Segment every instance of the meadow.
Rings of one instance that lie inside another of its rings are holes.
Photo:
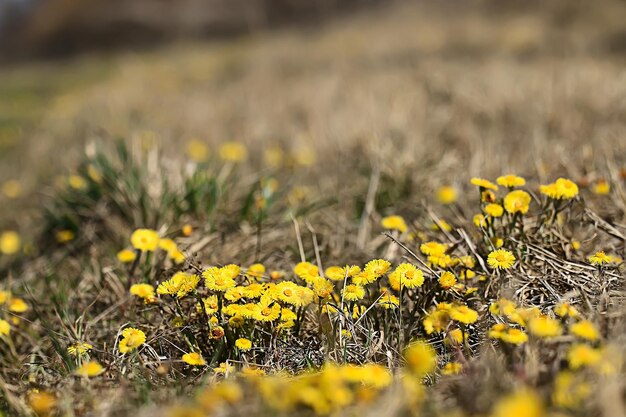
[[[286,28],[224,41],[173,43],[149,51],[87,55],[57,62],[21,64],[0,72],[0,416],[148,416],[181,417],[258,415],[337,416],[626,416],[624,383],[626,214],[626,68],[618,37],[626,11],[620,2],[604,1],[590,11],[582,4],[558,1],[510,10],[485,1],[450,14],[449,6],[426,2],[360,12],[313,28]]]

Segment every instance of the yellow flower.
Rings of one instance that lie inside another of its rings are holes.
[[[585,344],[576,344],[571,346],[567,353],[567,357],[570,369],[575,370],[587,366],[593,366],[601,362],[602,356],[601,351]]]
[[[497,402],[491,414],[491,417],[542,417],[544,414],[544,410],[542,402],[539,396],[533,391],[527,389],[523,389],[508,395]]]
[[[355,301],[363,299],[365,294],[365,290],[362,286],[354,284],[350,284],[345,287],[342,291],[342,295],[346,301]]]
[[[454,306],[449,312],[450,318],[456,321],[466,324],[471,324],[477,321],[478,317],[478,313],[474,310],[465,305],[458,306]]]
[[[390,293],[386,293],[379,299],[378,304],[381,305],[383,308],[388,309],[393,309],[399,306],[399,301],[398,297]]]
[[[552,401],[559,407],[575,409],[580,407],[582,401],[587,399],[591,392],[591,387],[578,376],[572,372],[568,371],[561,371],[556,376],[554,384],[555,386],[552,395]]]
[[[83,190],[87,188],[87,184],[86,180],[82,177],[78,175],[70,175],[68,178],[68,183],[71,188],[78,190]]]
[[[551,184],[544,185],[540,185],[540,192],[550,198],[555,199],[559,199],[559,193],[557,189],[557,187],[555,183],[551,183]]]
[[[118,346],[121,353],[124,354],[133,351],[145,343],[146,339],[145,333],[138,329],[129,327],[122,331],[122,338],[120,341]]]
[[[281,167],[283,163],[284,159],[284,152],[281,148],[277,146],[273,146],[264,150],[264,159],[266,164],[270,167],[276,169]]]
[[[422,378],[428,374],[432,373],[436,369],[437,363],[436,358],[437,356],[435,351],[431,345],[424,341],[420,340],[412,343],[405,349],[404,354],[406,365],[410,372],[419,378]]]
[[[187,144],[187,154],[189,158],[198,163],[204,162],[209,158],[210,152],[208,147],[205,143],[198,139],[190,139]]]
[[[14,199],[18,197],[22,194],[22,187],[19,181],[15,180],[8,180],[3,183],[2,188],[2,192],[7,198]]]
[[[93,165],[91,165],[91,164],[87,166],[87,174],[90,179],[94,182],[100,184],[102,181],[102,175],[100,171]]]
[[[496,196],[494,192],[490,190],[485,190],[481,192],[481,202],[486,203],[492,203],[496,202]]]
[[[33,391],[28,395],[28,399],[29,405],[35,413],[39,416],[52,416],[57,404],[57,399],[53,394],[43,391]]]
[[[576,251],[580,249],[581,245],[580,241],[573,239],[571,243],[571,245],[572,249]]]
[[[11,330],[11,328],[10,323],[3,319],[0,319],[0,336],[8,336]]]
[[[255,309],[252,316],[254,320],[259,321],[265,322],[269,322],[277,320],[280,316],[282,311],[281,306],[277,303],[272,304],[270,300],[265,300],[262,298],[260,302],[255,305]]]
[[[560,303],[555,306],[554,309],[555,314],[560,317],[578,317],[579,313],[576,308],[572,306],[568,303]]]
[[[529,206],[531,201],[530,195],[526,192],[522,190],[517,190],[509,192],[505,197],[504,200],[504,207],[508,213],[518,213],[525,214],[529,210]]]
[[[491,203],[486,205],[484,209],[487,214],[492,217],[501,217],[503,214],[504,210],[502,206],[498,204],[494,203]]]
[[[57,242],[61,243],[65,243],[70,241],[74,239],[75,236],[73,231],[69,230],[59,230],[61,231],[57,231],[55,235]]]
[[[234,162],[244,162],[247,158],[247,149],[245,145],[241,143],[235,142],[225,142],[220,146],[219,151],[220,158],[225,161]]]
[[[260,263],[256,263],[249,266],[246,272],[246,276],[249,278],[258,278],[262,277],[266,270],[265,266]]]
[[[174,295],[178,298],[184,297],[196,288],[200,280],[199,276],[179,271],[174,274],[170,279],[161,283],[157,288],[157,293],[163,295],[165,294],[170,295]]]
[[[128,263],[133,262],[136,258],[136,252],[130,249],[124,249],[117,253],[117,258],[119,262],[124,263]]]
[[[560,323],[558,321],[547,316],[538,316],[531,319],[528,325],[529,332],[535,336],[542,338],[548,338],[557,336],[561,335],[562,331]]]
[[[403,217],[396,215],[385,217],[381,220],[381,224],[383,228],[391,230],[397,230],[403,233],[407,231],[407,226],[405,221]]]
[[[511,188],[513,187],[524,186],[526,183],[525,179],[521,177],[514,175],[511,174],[507,175],[501,176],[496,179],[496,182],[500,185]]]
[[[140,284],[133,284],[130,289],[130,294],[134,295],[147,301],[153,301],[155,297],[155,291],[153,286],[149,284],[142,283]]]
[[[408,263],[401,263],[390,276],[390,281],[392,279],[398,283],[400,288],[404,287],[411,288],[421,287],[424,282],[424,277],[423,272],[413,265]]]
[[[477,214],[473,216],[473,222],[476,226],[477,227],[483,227],[483,228],[487,226],[486,217],[481,214]]]
[[[575,183],[570,180],[562,178],[556,180],[555,184],[557,192],[558,198],[563,199],[571,199],[577,196],[579,192],[578,187]]]
[[[608,255],[606,255],[604,251],[598,251],[593,255],[589,257],[589,262],[594,265],[603,265],[603,264],[612,262],[612,257]]]
[[[202,275],[205,279],[205,284],[208,289],[215,291],[224,292],[231,288],[235,287],[236,283],[234,279],[238,274],[239,270],[233,267],[226,266],[221,268],[215,267],[210,267],[203,271]]]
[[[330,267],[325,270],[325,276],[329,279],[335,281],[343,281],[347,277],[353,277],[361,272],[360,266],[352,265],[346,265],[345,267],[333,266]]]
[[[441,373],[444,375],[454,375],[459,374],[462,370],[463,366],[461,363],[455,362],[447,362],[442,369]]]
[[[89,361],[84,363],[74,371],[75,375],[80,377],[89,378],[97,376],[101,374],[105,371],[104,367],[97,361]]]
[[[67,351],[70,355],[76,357],[84,355],[88,353],[93,347],[92,345],[84,342],[77,342],[73,344],[69,346],[68,345]]]
[[[442,230],[448,232],[452,231],[452,226],[443,219],[439,219],[438,222],[433,222],[430,228],[435,231]]]
[[[169,253],[177,249],[177,245],[176,244],[172,239],[168,238],[160,238],[158,242],[158,247],[163,250]]]
[[[4,231],[0,236],[0,253],[7,255],[12,255],[19,251],[21,246],[21,239],[18,233],[14,231]]]
[[[154,251],[157,249],[159,242],[159,236],[157,232],[153,230],[149,229],[137,229],[132,233],[131,238],[131,243],[135,249],[137,249],[143,252],[150,251]]]
[[[439,284],[446,290],[450,288],[456,284],[457,282],[456,278],[454,274],[448,271],[444,271],[446,272],[443,272],[438,280]]]
[[[370,261],[366,264],[363,272],[370,275],[374,277],[374,280],[380,277],[389,271],[391,267],[391,263],[386,260],[380,259],[375,259]]]
[[[240,338],[235,341],[235,345],[239,350],[244,352],[250,350],[252,347],[252,343],[249,339],[245,338]]]
[[[187,353],[182,356],[182,360],[186,363],[193,366],[202,366],[206,365],[206,362],[200,353],[194,352],[190,352],[192,353]]]
[[[495,236],[493,237],[491,237],[490,240],[494,247],[497,249],[502,247],[504,243],[503,239],[499,237]]]
[[[27,303],[23,300],[19,298],[15,298],[13,297],[9,300],[8,305],[9,311],[17,313],[21,313],[25,312],[29,310],[29,307]]]
[[[595,194],[602,195],[606,195],[610,193],[610,185],[606,180],[602,179],[599,179],[593,186],[592,190]]]
[[[488,189],[496,191],[498,190],[498,186],[489,181],[488,180],[474,177],[470,180],[471,184],[475,185],[481,188],[482,189]]]
[[[441,256],[444,255],[447,249],[447,246],[438,242],[430,241],[420,245],[420,251],[425,255]]]
[[[520,329],[510,328],[500,334],[500,339],[505,342],[511,344],[519,345],[527,342],[528,338],[526,333]]]
[[[455,202],[457,198],[457,193],[455,188],[451,186],[441,186],[437,191],[437,200],[442,204],[447,205],[451,204]]]
[[[578,337],[591,341],[597,341],[600,337],[599,333],[595,326],[588,320],[582,320],[576,323],[575,323],[570,326],[570,333]]]
[[[513,254],[509,251],[504,249],[498,249],[491,252],[488,256],[487,262],[492,268],[497,269],[508,269],[512,267],[515,262],[515,258]]]
[[[313,264],[309,262],[301,262],[295,265],[293,270],[295,274],[306,282],[310,282],[319,275],[319,268]]]
[[[193,226],[189,224],[185,224],[181,229],[183,236],[188,237],[193,233]]]

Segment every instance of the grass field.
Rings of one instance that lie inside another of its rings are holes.
[[[168,44],[149,51],[86,55],[56,62],[26,63],[0,70],[0,408],[6,416],[172,416],[236,415],[624,416],[624,257],[626,253],[626,60],[623,24],[626,8],[621,2],[580,3],[557,1],[548,3],[404,3],[338,18],[319,27],[285,28],[224,41]]]

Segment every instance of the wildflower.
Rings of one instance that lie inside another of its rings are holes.
[[[187,156],[195,162],[199,163],[203,162],[207,160],[210,154],[209,148],[205,143],[198,139],[190,139],[187,144]]]
[[[265,289],[265,288],[264,284],[258,283],[252,283],[247,286],[243,287],[242,295],[246,298],[252,299],[257,298],[259,298],[263,293]]]
[[[225,142],[220,146],[219,151],[220,158],[225,161],[234,162],[244,162],[247,158],[247,150],[244,144],[236,142]]]
[[[235,341],[235,345],[239,350],[244,352],[250,350],[252,347],[252,343],[249,339],[245,338],[240,338]]]
[[[398,307],[399,305],[399,301],[398,297],[390,293],[386,293],[379,299],[378,304],[382,306],[383,308],[388,309],[393,309]]]
[[[570,180],[562,178],[560,178],[555,181],[556,190],[558,198],[563,199],[571,199],[577,196],[579,192],[578,187],[575,183]]]
[[[124,249],[117,253],[117,258],[119,262],[124,263],[128,263],[133,262],[136,258],[136,252],[132,250],[128,249]]]
[[[442,230],[448,232],[452,231],[452,226],[443,219],[439,219],[437,222],[433,222],[431,226],[431,230],[437,231],[438,230]]]
[[[490,190],[485,190],[481,192],[481,202],[486,203],[495,203],[496,201],[496,196],[494,192]]]
[[[430,241],[420,245],[420,251],[425,255],[442,256],[447,251],[447,246],[438,242]]]
[[[146,338],[145,333],[138,329],[129,327],[122,331],[122,339],[119,343],[119,349],[122,354],[133,351],[146,342]]]
[[[75,375],[80,377],[89,378],[97,376],[101,374],[105,371],[104,367],[97,361],[89,361],[84,363],[74,371]]]
[[[455,275],[448,271],[444,271],[441,275],[438,280],[439,284],[446,290],[450,288],[455,285],[457,281]]]
[[[500,335],[500,339],[505,342],[510,344],[519,345],[528,342],[528,336],[523,330],[515,328],[509,328],[504,332]]]
[[[500,185],[510,188],[514,187],[523,186],[527,183],[526,182],[524,178],[514,175],[508,174],[510,175],[507,175],[501,176],[496,179],[496,182]]]
[[[74,239],[75,236],[73,231],[69,230],[61,230],[56,232],[55,237],[58,243],[66,243]]]
[[[345,287],[342,291],[342,295],[346,301],[356,301],[364,298],[365,292],[364,288],[362,286],[354,284],[350,284]]]
[[[28,401],[29,405],[35,413],[39,416],[48,416],[53,415],[53,412],[57,405],[57,401],[56,397],[52,394],[44,391],[32,391],[28,396]]]
[[[215,291],[224,292],[231,288],[235,287],[236,283],[233,276],[235,272],[233,268],[229,269],[225,269],[226,267],[219,268],[217,267],[209,267],[201,274],[205,279],[205,284],[208,289]]]
[[[305,166],[311,166],[315,163],[316,159],[316,153],[312,148],[307,146],[303,146],[298,149],[291,154],[293,161],[296,165]]]
[[[488,180],[475,177],[471,179],[470,183],[477,186],[481,189],[488,189],[496,191],[498,190],[498,186],[489,181]]]
[[[487,262],[492,268],[497,269],[508,269],[512,267],[515,261],[515,257],[510,251],[503,249],[498,249],[491,252],[488,256]]]
[[[276,169],[281,167],[283,163],[284,157],[284,151],[280,147],[275,146],[264,149],[264,159],[267,165],[272,168]]]
[[[408,228],[405,221],[403,217],[396,215],[385,217],[381,220],[381,224],[383,228],[390,230],[397,230],[402,233],[406,232]]]
[[[591,264],[600,266],[601,265],[612,262],[612,260],[611,256],[607,255],[606,255],[604,251],[598,251],[593,255],[589,257],[589,261]]]
[[[157,232],[153,230],[149,229],[137,229],[132,233],[131,238],[131,242],[134,248],[139,250],[143,252],[151,251],[155,251],[157,248],[160,240]]]
[[[0,253],[7,255],[12,255],[19,251],[21,246],[21,239],[18,233],[14,231],[4,231],[0,236]]]
[[[261,277],[262,277],[266,270],[265,266],[260,263],[256,263],[249,266],[246,272],[246,276],[251,279],[257,279]]]
[[[225,375],[233,372],[234,371],[234,367],[230,364],[227,362],[222,362],[218,367],[214,368],[213,372],[219,375]]]
[[[10,334],[11,328],[10,323],[3,319],[0,319],[0,336],[7,336]]]
[[[484,216],[481,214],[477,214],[473,216],[473,222],[476,226],[477,227],[483,227],[481,228],[487,227],[487,222],[485,216]]]
[[[407,368],[418,378],[422,378],[436,369],[436,352],[430,344],[422,340],[421,339],[408,345],[404,352],[404,357],[406,361]]]
[[[28,305],[25,301],[20,298],[17,298],[13,297],[9,300],[8,305],[8,307],[9,311],[16,313],[21,313],[25,312],[29,310],[29,306]]]
[[[555,314],[560,317],[574,317],[574,318],[579,316],[579,313],[576,308],[568,303],[560,303],[555,306],[554,309]]]
[[[542,417],[544,414],[543,405],[539,396],[533,391],[527,389],[523,389],[508,395],[497,402],[491,414],[491,417]]]
[[[581,245],[580,241],[574,239],[571,243],[571,246],[573,250],[578,251],[580,249]]]
[[[451,186],[446,185],[440,187],[437,191],[437,200],[442,204],[447,205],[451,204],[455,202],[457,198],[457,193],[455,188]]]
[[[602,179],[599,179],[593,186],[592,190],[595,194],[600,195],[606,195],[610,193],[610,185],[606,180]]]
[[[334,289],[334,284],[330,281],[322,277],[318,277],[314,283],[314,289],[315,295],[321,298],[327,298],[333,293]]]
[[[189,224],[185,224],[181,229],[183,236],[188,237],[193,233],[193,227]]]
[[[319,268],[311,263],[309,262],[300,262],[295,266],[293,270],[296,275],[305,281],[309,282],[319,275]]]
[[[313,296],[312,290],[308,288],[299,286],[292,282],[284,281],[276,285],[273,292],[278,299],[283,302],[289,304],[299,307],[309,304],[312,300]]]
[[[325,276],[329,279],[335,281],[343,281],[347,277],[353,277],[360,273],[361,271],[360,267],[353,265],[346,265],[345,267],[331,266],[325,270]]]
[[[189,352],[191,353],[187,353],[182,356],[182,360],[186,363],[193,366],[202,366],[206,365],[206,362],[200,353],[194,352]]]
[[[388,272],[391,267],[391,263],[385,260],[381,259],[375,259],[370,261],[366,264],[363,272],[370,274],[376,279]]]
[[[93,347],[92,345],[84,342],[77,342],[67,347],[67,352],[72,356],[76,357],[84,355],[88,353]]]
[[[508,213],[519,213],[524,214],[528,211],[531,200],[530,195],[526,192],[522,190],[517,190],[509,192],[505,197],[504,200],[504,207]]]
[[[14,199],[18,197],[22,194],[22,187],[19,181],[15,180],[6,180],[2,185],[2,192],[7,198]]]
[[[570,326],[570,332],[577,337],[591,341],[595,341],[599,339],[599,333],[595,326],[591,322],[587,320],[582,320],[576,323],[575,323]]]
[[[153,286],[149,284],[142,283],[140,284],[133,284],[130,289],[130,294],[134,295],[145,300],[146,302],[150,302],[154,301],[155,297],[155,291]]]
[[[178,271],[170,279],[161,283],[157,288],[157,293],[159,294],[176,295],[178,299],[184,297],[196,288],[200,279],[197,275]]]
[[[484,209],[485,211],[489,216],[497,218],[502,216],[504,211],[503,207],[500,205],[495,203],[491,203],[486,205]]]
[[[471,324],[475,322],[478,318],[478,313],[474,310],[470,308],[465,305],[459,305],[461,306],[456,306],[451,309],[449,313],[451,319],[466,324]]]
[[[397,267],[393,273],[394,277],[394,280],[397,280],[401,289],[402,287],[413,288],[420,287],[424,282],[424,277],[423,272],[413,265],[408,263],[402,263]]]
[[[72,188],[76,190],[83,190],[87,188],[87,183],[85,179],[79,175],[70,175],[68,178],[68,185]]]
[[[579,376],[569,371],[561,371],[556,376],[554,384],[554,390],[552,394],[552,401],[559,407],[575,409],[580,406],[582,401],[588,398],[591,393],[591,388],[588,384],[581,380]]]
[[[253,318],[258,321],[267,322],[275,321],[280,317],[281,313],[281,307],[279,304],[275,303],[272,304],[271,302],[262,298],[260,302],[256,306],[255,310],[253,313]]]
[[[423,325],[425,330],[427,334],[431,334],[434,332],[439,333],[445,330],[449,324],[450,320],[449,310],[439,306],[450,306],[446,303],[440,303],[435,310],[429,312],[423,320]]]
[[[176,243],[171,239],[169,238],[160,238],[158,242],[158,247],[163,250],[169,253],[177,249]]]
[[[455,362],[447,362],[442,369],[442,374],[445,375],[454,375],[459,374],[462,370],[463,366],[461,363]]]
[[[567,358],[570,369],[575,370],[587,366],[593,366],[599,363],[602,358],[601,351],[585,344],[576,344],[571,346],[567,353]]]
[[[94,165],[90,164],[89,164],[86,169],[88,177],[94,182],[100,184],[102,181],[102,173]]]
[[[558,321],[547,316],[539,316],[530,320],[528,327],[529,332],[535,336],[542,338],[548,338],[557,336],[561,335],[562,331],[560,323]]]
[[[217,340],[221,339],[225,334],[224,328],[221,326],[215,326],[210,329],[209,337],[212,339]]]

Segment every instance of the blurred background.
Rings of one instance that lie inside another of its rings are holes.
[[[3,205],[18,194],[25,198],[10,207],[35,204],[42,186],[60,175],[69,175],[87,143],[117,139],[152,141],[166,149],[170,158],[185,158],[184,144],[199,139],[213,149],[224,141],[239,141],[250,147],[250,168],[263,168],[263,150],[272,145],[308,153],[309,166],[341,179],[343,162],[360,158],[367,167],[376,163],[389,172],[424,168],[451,181],[466,181],[468,175],[494,175],[510,171],[546,180],[557,172],[578,179],[611,163],[622,164],[626,149],[626,2],[619,0],[526,0],[441,0],[435,1],[311,0],[0,0],[0,183],[4,184]]]

